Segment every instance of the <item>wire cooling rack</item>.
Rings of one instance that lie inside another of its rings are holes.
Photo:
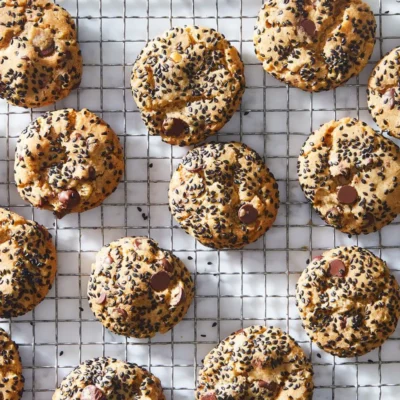
[[[295,284],[308,259],[325,249],[344,244],[357,244],[368,248],[386,260],[400,281],[399,219],[378,233],[351,238],[326,226],[305,201],[296,177],[296,161],[302,144],[311,130],[332,119],[351,115],[373,124],[366,106],[366,83],[373,66],[387,51],[400,44],[400,3],[396,0],[368,0],[376,16],[378,26],[376,47],[371,62],[361,75],[335,91],[311,94],[287,87],[264,73],[254,54],[252,40],[253,28],[262,0],[65,0],[60,2],[76,20],[84,61],[84,74],[81,87],[66,99],[49,108],[30,111],[0,103],[0,205],[46,225],[54,236],[58,249],[59,267],[55,285],[44,301],[32,312],[22,317],[0,322],[20,346],[26,381],[24,399],[50,400],[54,389],[75,366],[86,359],[106,355],[138,363],[148,368],[161,379],[168,399],[192,399],[198,370],[205,355],[222,339],[235,330],[254,324],[267,324],[281,327],[297,339],[313,361],[315,374],[315,399],[396,400],[400,398],[400,329],[379,349],[356,359],[340,359],[330,356],[311,344],[302,328],[295,305]],[[133,62],[147,40],[171,27],[194,24],[217,28],[239,49],[246,65],[247,89],[240,109],[216,138],[221,141],[238,140],[245,142],[264,156],[268,165],[279,181],[281,205],[275,226],[266,236],[243,250],[217,251],[205,248],[183,232],[172,219],[168,210],[167,191],[170,176],[187,150],[162,143],[159,137],[149,137],[131,97],[129,78]],[[116,192],[100,208],[78,215],[70,215],[57,222],[49,212],[34,209],[21,201],[13,181],[13,165],[15,144],[20,131],[33,119],[45,111],[65,107],[88,108],[102,116],[117,132],[125,148],[126,176]],[[196,299],[185,319],[171,333],[148,340],[126,339],[108,332],[95,320],[88,306],[86,290],[90,265],[101,245],[126,235],[149,235],[182,259],[193,274],[197,289]]]

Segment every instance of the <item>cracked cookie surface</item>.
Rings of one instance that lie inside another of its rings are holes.
[[[400,46],[391,51],[381,60],[377,64],[371,74],[368,84],[367,94],[368,98],[368,106],[374,120],[382,130],[386,131],[391,135],[400,139]]]
[[[196,400],[205,400],[230,399],[234,400],[247,399],[263,400],[267,399],[292,400],[311,400],[313,392],[313,370],[310,362],[299,345],[288,335],[278,328],[259,326],[251,326],[234,333],[221,342],[204,358],[204,365],[199,374],[198,384],[196,392]]]
[[[65,109],[45,114],[34,121],[20,134],[16,149],[14,171],[16,184],[21,197],[36,207],[53,211],[59,219],[69,213],[86,211],[100,205],[116,188],[122,177],[124,169],[123,151],[117,136],[108,124],[91,112],[86,109],[79,111],[71,109]]]
[[[160,380],[145,369],[140,367],[136,364],[124,362],[113,358],[102,357],[88,360],[82,363],[64,378],[60,386],[53,395],[52,400],[115,400],[120,399],[155,400],[165,400]]]
[[[244,67],[237,50],[219,33],[212,29],[192,26],[182,28],[173,28],[148,43],[139,56],[134,65],[131,80],[133,96],[137,105],[141,112],[142,118],[151,135],[160,135],[163,141],[173,145],[185,145],[196,144],[219,131],[230,119],[239,106],[245,88]]]
[[[214,248],[240,248],[259,239],[272,225],[275,220],[279,206],[279,195],[277,183],[260,156],[253,150],[244,144],[235,142],[229,143],[210,143],[191,150],[185,157],[172,176],[169,189],[169,204],[171,213],[185,231],[200,241],[203,245]]]
[[[396,217],[400,210],[400,188],[398,181],[400,174],[400,150],[398,146],[388,139],[378,134],[366,124],[355,119],[345,118],[338,121],[332,121],[321,126],[320,129],[311,134],[303,146],[298,161],[298,176],[301,187],[306,197],[312,204],[317,213],[324,219],[326,223],[346,233],[353,234],[365,234],[379,230],[388,224]]]
[[[388,268],[385,262],[366,249],[355,247],[340,247],[324,252],[321,256],[315,257],[301,275],[296,288],[296,294],[297,304],[304,328],[310,337],[320,348],[333,355],[341,357],[352,357],[364,355],[379,346],[395,331],[400,313],[400,295],[398,283]]]
[[[0,381],[1,382],[0,389],[0,398],[4,400],[19,400],[22,396],[24,385],[24,378],[22,374],[22,368],[21,359],[19,354],[18,347],[11,339],[8,333],[0,328]]]
[[[46,0],[4,0],[0,4],[0,97],[14,105],[24,107],[42,107],[53,103],[67,96],[71,90],[79,86],[82,74],[82,57],[77,38],[75,25],[69,13],[61,7]]]
[[[371,56],[375,42],[376,22],[373,14],[368,5],[360,0],[287,0],[283,1],[267,0],[260,12],[255,29],[254,40],[256,56],[263,64],[264,69],[274,77],[292,86],[311,92],[332,89],[341,85],[354,76],[359,74],[366,65]]]
[[[127,237],[111,243],[100,250],[92,267],[88,288],[88,294],[89,304],[97,319],[107,328],[115,333],[131,337],[142,338],[151,338],[157,333],[166,333],[182,319],[189,309],[194,296],[194,286],[190,273],[183,263],[169,251],[160,249],[154,240],[143,237]]]
[[[49,233],[44,227],[33,221],[29,221],[15,213],[0,208],[0,318],[16,317],[25,314],[30,311],[42,301],[52,286],[55,277],[57,266],[56,250]]]

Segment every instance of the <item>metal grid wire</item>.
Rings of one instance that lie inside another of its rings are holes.
[[[32,312],[25,316],[0,323],[20,346],[26,381],[24,399],[51,399],[54,389],[68,372],[85,359],[106,355],[138,363],[148,368],[162,380],[167,397],[173,399],[192,399],[198,370],[206,353],[231,332],[254,323],[279,326],[294,336],[313,360],[315,375],[315,399],[394,400],[400,398],[400,328],[381,349],[356,359],[339,359],[328,355],[311,344],[303,330],[295,307],[294,288],[299,274],[313,255],[337,245],[356,244],[369,248],[387,261],[399,279],[400,269],[397,265],[400,248],[396,235],[399,228],[399,219],[379,233],[353,239],[326,226],[315,214],[302,195],[296,176],[296,162],[300,147],[311,130],[333,118],[355,116],[372,123],[366,107],[366,82],[373,65],[389,50],[400,43],[400,5],[397,0],[369,0],[378,21],[377,42],[373,58],[364,72],[341,88],[327,93],[311,94],[287,87],[265,74],[253,54],[252,29],[262,0],[65,0],[60,3],[75,17],[84,59],[84,77],[81,87],[67,99],[47,109],[26,111],[0,102],[0,204],[47,226],[54,236],[59,256],[59,270],[55,285],[45,300]],[[264,238],[242,250],[218,251],[205,248],[181,231],[168,212],[166,192],[171,174],[187,150],[164,145],[159,138],[148,137],[130,93],[129,76],[135,57],[148,40],[171,26],[194,24],[214,27],[226,35],[242,54],[246,67],[247,87],[241,108],[232,120],[214,140],[243,140],[263,156],[280,184],[281,206],[275,226]],[[125,148],[126,174],[116,193],[97,209],[56,221],[49,212],[34,209],[23,203],[16,191],[13,180],[14,147],[19,133],[30,121],[45,111],[66,107],[90,108],[113,126]],[[103,245],[125,235],[148,235],[180,257],[191,270],[197,287],[196,299],[187,316],[171,333],[148,340],[129,340],[109,333],[95,320],[87,305],[86,288],[91,263],[97,250]]]

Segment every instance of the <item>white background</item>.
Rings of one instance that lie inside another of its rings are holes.
[[[47,297],[32,313],[0,324],[20,346],[26,381],[24,399],[50,399],[55,387],[70,370],[85,359],[105,355],[135,362],[148,368],[161,379],[168,399],[193,399],[196,371],[207,352],[231,332],[254,323],[279,326],[289,332],[312,358],[315,374],[315,399],[397,400],[400,396],[400,327],[382,348],[357,359],[340,359],[332,357],[310,344],[299,320],[294,297],[295,284],[309,257],[335,245],[356,244],[369,248],[386,260],[400,281],[399,224],[394,223],[375,234],[351,238],[326,226],[307,204],[296,179],[296,161],[302,144],[312,129],[334,118],[353,116],[372,124],[366,101],[366,82],[374,64],[390,49],[400,44],[400,3],[395,0],[368,0],[376,15],[378,26],[378,38],[372,60],[360,76],[337,90],[313,95],[287,87],[264,73],[254,54],[252,40],[253,26],[262,2],[257,0],[65,0],[59,3],[76,17],[84,63],[84,72],[81,88],[53,106],[32,112],[0,102],[0,204],[47,226],[54,236],[58,248],[59,266],[56,284]],[[216,138],[221,141],[241,140],[262,154],[279,182],[281,205],[275,226],[264,238],[240,251],[214,251],[203,247],[183,232],[171,218],[167,204],[167,189],[171,173],[187,150],[162,143],[159,137],[148,137],[131,95],[129,78],[134,60],[147,40],[172,26],[194,24],[217,28],[239,49],[246,65],[247,88],[241,108]],[[117,132],[125,149],[126,163],[125,180],[103,206],[81,215],[70,215],[57,222],[49,211],[34,210],[20,199],[13,182],[13,166],[15,142],[20,132],[28,123],[46,110],[60,109],[65,107],[88,108],[102,116]],[[187,316],[171,333],[148,340],[126,339],[108,332],[95,320],[88,306],[86,290],[90,265],[101,246],[124,235],[149,235],[182,259],[191,271],[196,282],[197,296]]]

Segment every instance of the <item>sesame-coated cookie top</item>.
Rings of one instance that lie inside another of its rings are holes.
[[[127,237],[111,243],[100,250],[93,265],[88,286],[88,294],[89,304],[96,317],[107,328],[116,333],[130,337],[143,338],[153,337],[157,332],[166,333],[183,318],[191,304],[194,296],[194,285],[188,270],[182,262],[169,251],[160,249],[154,240],[143,237]]]
[[[76,36],[75,24],[67,11],[52,2],[45,0],[6,0],[0,2],[0,97],[5,99],[12,104],[23,107],[42,107],[53,103],[67,96],[71,90],[79,86],[82,74],[82,58]]]
[[[184,28],[173,28],[148,43],[139,56],[133,68],[131,81],[134,99],[142,114],[142,118],[151,135],[161,135],[162,140],[173,145],[186,145],[198,143],[222,128],[239,106],[245,86],[244,69],[243,64],[237,51],[221,34],[210,28],[189,26]]]
[[[368,106],[374,120],[382,130],[386,130],[391,135],[400,139],[400,47],[397,47],[388,53],[376,66],[372,72],[368,84],[367,94],[368,96]]]
[[[203,367],[199,374],[199,379],[196,394],[196,400],[209,400],[226,399],[235,400],[248,399],[263,400],[267,399],[274,400],[311,400],[313,392],[313,374],[312,365],[300,347],[289,335],[277,328],[258,326],[252,326],[234,333],[224,340],[206,356]]]
[[[400,313],[400,295],[398,283],[386,265],[386,263],[369,251],[358,247],[340,247],[328,251],[315,258],[303,272],[297,284],[297,304],[304,327],[311,339],[321,348],[331,354],[341,357],[349,357],[360,356],[378,347],[395,331]]]
[[[267,0],[261,11],[255,28],[254,41],[256,54],[259,60],[263,62],[264,69],[278,79],[293,86],[312,92],[331,89],[339,86],[352,77],[359,74],[366,65],[373,51],[375,40],[376,22],[373,14],[369,6],[360,0]]]
[[[255,241],[269,229],[275,220],[279,206],[279,195],[277,183],[261,158],[256,152],[244,144],[235,142],[229,143],[211,143],[195,148],[187,154],[174,173],[170,183],[169,192],[169,203],[172,214],[186,232],[192,235],[204,245],[213,248],[240,248],[247,244]]]
[[[115,190],[123,174],[124,166],[122,148],[118,138],[110,126],[97,116],[86,109],[79,111],[71,109],[65,109],[45,114],[34,121],[21,133],[17,143],[14,171],[16,184],[21,197],[30,202],[33,206],[54,211],[57,217],[61,218],[70,212],[80,212],[91,209],[101,204],[105,198]]]
[[[50,289],[55,277],[57,265],[56,256],[56,250],[49,233],[44,227],[32,221],[28,221],[16,214],[0,208],[0,318],[7,318],[19,316],[27,313],[43,300]]]
[[[17,345],[11,340],[9,336],[4,330],[0,328],[0,398],[4,400],[19,400],[22,396],[24,384],[24,378],[22,374],[22,367]]]
[[[160,380],[151,373],[135,364],[125,362],[111,358],[102,357],[85,361],[72,371],[62,382],[60,386],[53,395],[52,400],[114,400],[131,399],[140,400],[165,400],[161,385]]]
[[[396,144],[384,137],[376,133],[366,124],[355,119],[345,118],[338,121],[332,121],[325,124],[318,130],[311,134],[303,146],[298,161],[298,174],[300,183],[306,197],[313,205],[318,214],[330,225],[346,233],[355,234],[375,232],[388,224],[397,216],[400,209],[400,187],[397,182],[400,175],[400,150]]]

